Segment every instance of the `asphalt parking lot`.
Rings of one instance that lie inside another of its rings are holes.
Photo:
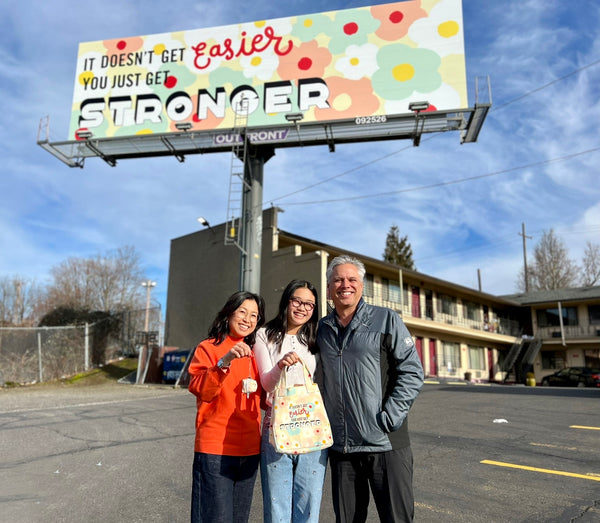
[[[193,449],[195,405],[193,396],[184,390],[161,386],[114,385],[99,387],[38,388],[0,391],[0,520],[15,522],[59,521],[64,522],[189,522],[190,477]],[[410,415],[410,428],[415,464],[416,522],[600,522],[600,389],[565,389],[430,383],[425,386]],[[334,521],[327,477],[320,521]],[[251,521],[262,521],[261,485],[257,481]],[[369,521],[378,521],[374,506],[369,511]]]

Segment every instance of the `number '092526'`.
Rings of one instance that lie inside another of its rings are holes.
[[[357,117],[354,122],[358,125],[367,124],[380,123],[384,123],[388,120],[387,119],[386,115],[372,115],[374,116],[369,116]]]

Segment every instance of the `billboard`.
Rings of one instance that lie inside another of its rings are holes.
[[[409,102],[427,100],[432,111],[468,107],[461,0],[408,0],[394,3],[218,27],[83,43],[79,47],[69,134],[69,139],[79,139],[79,132],[86,131],[96,137],[121,137],[154,133],[181,132],[182,124],[192,131],[221,131],[241,126],[257,130],[286,124],[292,116],[302,122],[330,122],[353,119],[358,123],[385,121],[387,115],[407,113]]]

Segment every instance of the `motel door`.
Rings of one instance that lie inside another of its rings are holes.
[[[420,360],[423,367],[424,369],[423,348],[423,340],[421,337],[417,337],[415,341],[415,346]]]
[[[436,347],[436,341],[430,338],[429,343],[429,376],[437,376],[437,368]]]
[[[412,286],[412,290],[411,309],[412,317],[419,318],[421,317],[420,296],[420,291],[419,287]]]

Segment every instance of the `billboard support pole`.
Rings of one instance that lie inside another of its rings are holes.
[[[262,247],[262,210],[264,165],[274,154],[274,148],[265,146],[256,147],[250,144],[244,167],[245,186],[243,196],[241,213],[243,217],[242,232],[242,245],[240,263],[240,290],[247,291],[260,294],[260,282]]]

